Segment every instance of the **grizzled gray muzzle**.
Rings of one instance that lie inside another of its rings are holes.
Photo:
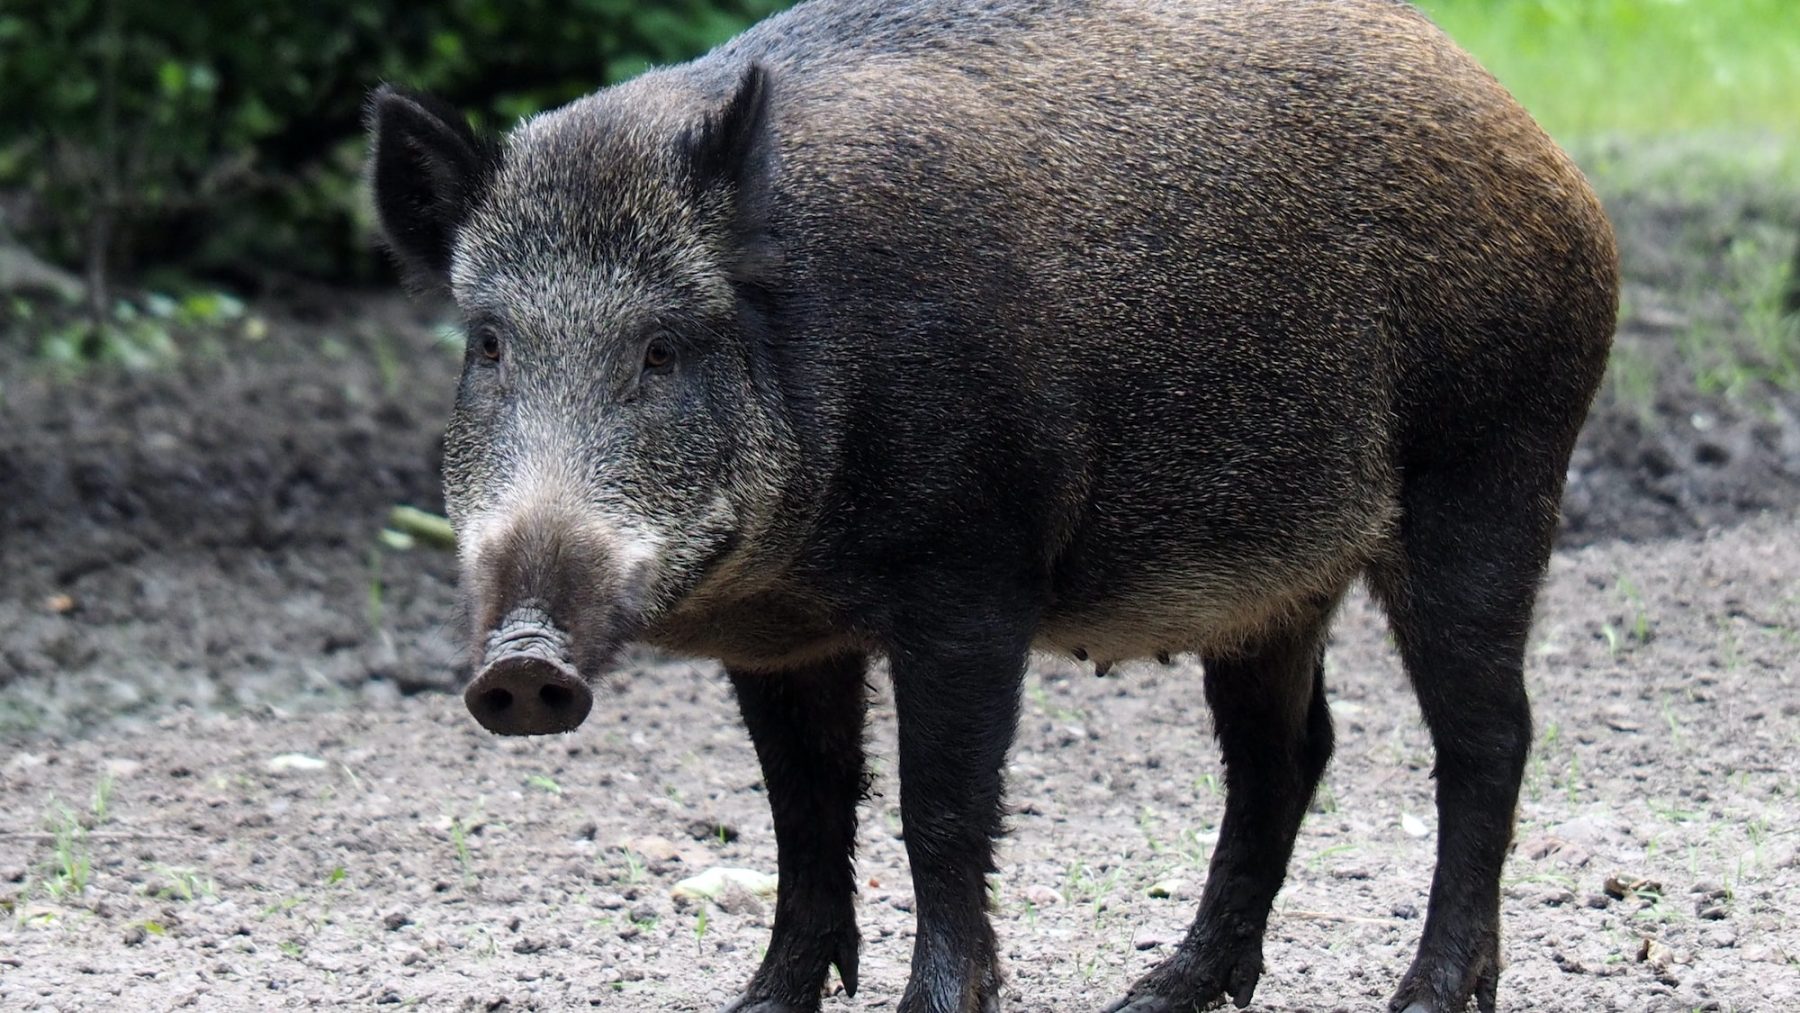
[[[532,493],[524,507],[513,510],[503,521],[476,527],[464,549],[462,581],[468,600],[474,676],[463,691],[470,714],[487,730],[504,735],[545,735],[573,731],[588,717],[594,703],[590,682],[606,671],[636,628],[640,587],[647,567],[629,565],[616,525],[593,520],[577,507],[564,506],[554,498]]]
[[[464,700],[470,712],[484,728],[502,735],[535,735],[568,732],[582,724],[593,705],[593,694],[573,663],[569,636],[555,624],[547,612],[535,605],[525,605],[513,610],[488,638],[484,657],[478,672],[465,689]]]

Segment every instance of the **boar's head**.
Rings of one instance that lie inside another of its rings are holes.
[[[657,72],[525,121],[501,141],[483,141],[456,112],[428,98],[384,87],[371,98],[372,180],[377,215],[392,251],[415,283],[449,290],[465,320],[466,358],[446,439],[445,478],[450,517],[456,528],[476,673],[464,697],[483,726],[505,734],[538,734],[572,730],[591,708],[590,685],[619,651],[696,593],[768,519],[788,461],[786,428],[769,374],[762,276],[769,256],[756,224],[769,92],[765,71],[755,66],[708,94],[684,79]]]

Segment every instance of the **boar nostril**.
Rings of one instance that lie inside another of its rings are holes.
[[[587,716],[593,703],[591,691],[570,662],[546,649],[542,643],[526,644],[524,650],[512,650],[489,661],[464,691],[465,704],[481,726],[503,735],[536,735],[566,732],[578,727]]]

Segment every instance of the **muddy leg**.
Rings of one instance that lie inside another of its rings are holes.
[[[999,1009],[999,978],[994,934],[986,912],[986,874],[993,870],[993,840],[1000,834],[1004,760],[1015,731],[1029,635],[992,637],[994,642],[954,648],[935,644],[893,651],[891,659],[899,735],[899,766],[904,834],[914,884],[918,926],[909,982],[898,1008],[901,1013],[990,1013]]]
[[[1516,804],[1531,737],[1531,717],[1521,671],[1534,598],[1549,552],[1561,475],[1485,474],[1467,465],[1465,469],[1408,475],[1401,526],[1402,556],[1396,563],[1370,571],[1372,584],[1388,611],[1393,632],[1434,743],[1439,831],[1436,868],[1420,947],[1389,1006],[1412,1013],[1460,1013],[1472,996],[1482,1011],[1494,1011],[1499,969],[1499,881],[1514,826]]]
[[[1120,1013],[1182,1013],[1207,1008],[1230,996],[1240,1008],[1249,1004],[1262,969],[1262,939],[1272,901],[1281,885],[1301,820],[1332,751],[1333,735],[1323,681],[1322,648],[1329,607],[1305,622],[1235,656],[1205,659],[1205,693],[1214,718],[1224,760],[1227,785],[1226,809],[1197,917],[1175,953],[1132,986],[1126,998],[1107,1008]]]
[[[744,721],[754,741],[769,797],[778,847],[779,890],[772,935],[766,956],[742,997],[726,1008],[727,1013],[801,1013],[818,1009],[829,966],[836,965],[848,995],[856,992],[859,936],[855,921],[853,867],[857,805],[865,790],[863,732],[867,690],[864,658],[851,657],[792,672],[770,673],[729,672]]]

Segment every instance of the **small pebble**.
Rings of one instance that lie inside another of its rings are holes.
[[[737,828],[716,819],[702,819],[689,822],[687,829],[690,836],[697,840],[709,843],[729,843],[738,840],[740,835]]]
[[[1537,899],[1538,903],[1546,906],[1559,907],[1574,901],[1574,894],[1566,889],[1552,887],[1545,889],[1538,894]]]

